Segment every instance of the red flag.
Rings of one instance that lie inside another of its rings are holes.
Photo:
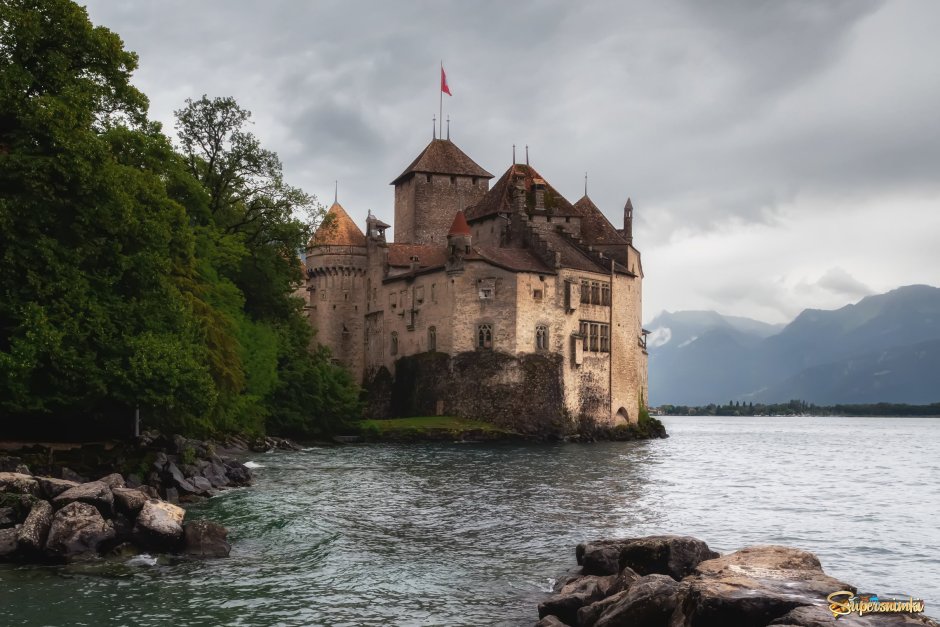
[[[447,83],[446,75],[443,66],[441,66],[441,92],[445,93],[450,96],[452,96],[452,94]]]

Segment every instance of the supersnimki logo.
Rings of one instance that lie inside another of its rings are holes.
[[[925,604],[923,600],[910,597],[906,599],[882,599],[873,594],[857,594],[850,591],[839,591],[830,594],[827,598],[829,609],[833,614],[835,618],[855,613],[861,616],[868,614],[883,613],[920,613],[924,611]]]

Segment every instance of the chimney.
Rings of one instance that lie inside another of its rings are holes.
[[[535,210],[544,210],[545,208],[544,200],[545,190],[545,180],[538,178],[533,179],[533,184],[535,200]]]

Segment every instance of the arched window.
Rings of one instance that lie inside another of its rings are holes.
[[[428,351],[436,351],[436,326],[432,326],[428,328]]]
[[[546,326],[542,325],[538,325],[536,328],[536,350],[548,350],[548,330]]]
[[[483,349],[488,349],[492,348],[492,324],[482,324],[478,326],[477,341],[477,347]]]
[[[398,353],[398,332],[392,332],[390,342],[390,354],[394,356]]]

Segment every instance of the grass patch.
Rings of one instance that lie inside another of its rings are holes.
[[[499,427],[487,422],[448,416],[425,416],[417,417],[359,421],[355,426],[364,438],[380,440],[462,439],[468,436],[489,439],[515,435],[512,431]]]

